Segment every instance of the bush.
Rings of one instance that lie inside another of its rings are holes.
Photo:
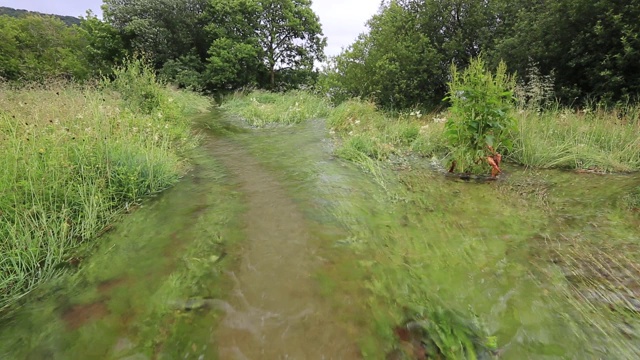
[[[507,74],[505,63],[500,63],[495,75],[488,71],[482,58],[472,59],[468,68],[461,73],[454,64],[451,68],[451,80],[447,100],[451,103],[450,116],[446,123],[446,134],[452,153],[454,165],[461,172],[484,173],[487,167],[483,160],[493,153],[492,148],[497,152],[511,150],[512,142],[509,136],[516,123],[512,116],[514,79]]]
[[[151,114],[153,110],[160,108],[161,104],[167,104],[168,98],[163,88],[159,83],[155,72],[151,66],[145,63],[143,59],[138,58],[126,60],[123,65],[114,68],[113,74],[114,80],[105,79],[104,84],[112,88],[120,93],[124,100],[128,102],[131,108],[140,110],[145,114]]]

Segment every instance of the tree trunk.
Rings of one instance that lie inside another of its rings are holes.
[[[271,84],[271,88],[272,90],[275,89],[275,69],[273,65],[270,72],[271,78],[270,77]]]

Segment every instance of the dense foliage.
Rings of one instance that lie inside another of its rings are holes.
[[[249,86],[276,89],[289,89],[311,84],[317,77],[313,62],[323,60],[326,43],[318,17],[311,8],[311,0],[236,0],[232,1],[208,0],[104,0],[104,21],[89,13],[78,25],[68,26],[55,17],[35,15],[20,17],[0,16],[0,77],[9,80],[40,80],[53,77],[62,77],[82,80],[101,75],[113,76],[112,67],[121,63],[124,58],[142,56],[148,60],[164,79],[182,87],[213,92],[230,91]]]
[[[511,115],[514,103],[512,90],[514,86],[513,80],[507,75],[504,63],[500,64],[495,75],[488,71],[482,58],[475,58],[462,73],[452,64],[451,78],[447,100],[452,104],[449,117],[445,126],[445,134],[451,147],[452,161],[451,171],[456,170],[463,172],[477,172],[482,173],[487,161],[494,169],[493,176],[500,172],[499,165],[499,152],[503,149],[511,150],[512,144],[509,134],[515,127],[515,122]]]
[[[164,0],[160,1],[138,0],[105,0],[104,10],[106,22],[115,27],[122,38],[125,46],[131,53],[141,53],[151,58],[154,64],[167,79],[181,86],[218,92],[233,90],[246,86],[274,88],[283,81],[307,81],[315,60],[323,60],[325,41],[318,18],[311,9],[309,0],[209,0]],[[292,77],[291,71],[302,75]]]
[[[637,97],[640,90],[640,26],[637,20],[640,15],[640,1],[620,2],[608,0],[553,0],[540,2],[495,0],[484,1],[466,0],[385,0],[378,13],[368,22],[369,32],[361,35],[357,41],[329,63],[322,81],[322,90],[335,98],[338,102],[351,97],[371,98],[386,108],[404,108],[421,105],[426,106],[440,105],[447,88],[449,67],[452,63],[461,68],[466,67],[471,59],[482,53],[494,68],[503,60],[510,71],[518,73],[522,82],[531,81],[526,75],[531,67],[537,67],[540,75],[552,78],[553,89],[560,100],[567,104],[582,105],[582,100],[595,98],[610,103]]]
[[[11,80],[40,80],[53,77],[78,78],[86,78],[90,71],[90,65],[84,55],[86,41],[77,27],[69,27],[60,20],[53,17],[28,16],[17,18],[2,15],[0,19],[0,78]]]

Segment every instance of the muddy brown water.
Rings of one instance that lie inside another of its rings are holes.
[[[331,312],[330,307],[319,297],[315,279],[313,275],[321,264],[305,216],[277,179],[252,156],[238,144],[229,139],[216,139],[206,146],[212,155],[221,161],[238,183],[248,209],[243,216],[247,239],[244,246],[240,268],[230,274],[235,284],[229,306],[216,333],[221,359],[359,359],[357,346]]]

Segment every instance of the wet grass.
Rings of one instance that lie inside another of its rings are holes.
[[[117,79],[92,86],[81,87],[66,83],[51,83],[47,85],[12,88],[2,84],[0,95],[0,166],[4,169],[0,174],[0,249],[3,256],[0,262],[0,311],[14,304],[41,283],[79,262],[73,251],[107,231],[115,216],[125,210],[131,209],[145,197],[163,190],[174,184],[188,169],[183,154],[198,144],[198,137],[192,134],[189,116],[205,109],[209,101],[194,94],[171,91],[157,83],[152,73],[141,64],[133,62],[128,68],[119,69]]]
[[[0,330],[0,357],[5,358],[189,358],[217,358],[217,347],[211,340],[211,333],[220,313],[211,300],[223,298],[232,286],[223,272],[236,265],[235,258],[239,256],[238,243],[242,237],[238,214],[242,211],[240,195],[226,176],[223,168],[205,151],[198,149],[188,152],[194,168],[180,183],[157,198],[143,202],[141,208],[118,223],[113,231],[101,238],[101,247],[85,250],[86,259],[78,272],[72,272],[48,282],[34,291],[29,302],[3,321]]]
[[[590,170],[602,172],[628,172],[640,170],[640,119],[632,111],[628,116],[614,110],[610,111],[603,110],[580,113],[567,109],[554,108],[541,112],[525,109],[519,110],[518,115],[519,126],[515,137],[514,151],[508,157],[517,163],[536,168],[553,168]]]

